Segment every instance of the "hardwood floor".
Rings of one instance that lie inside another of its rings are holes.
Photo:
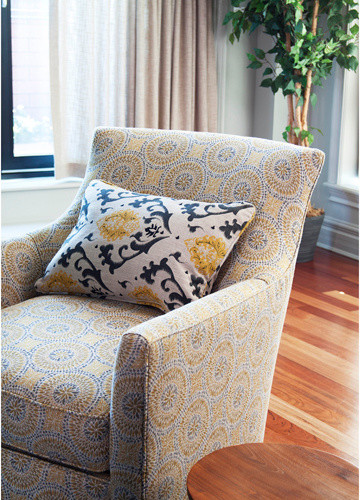
[[[265,435],[265,442],[291,443],[315,448],[335,454],[358,466],[358,348],[359,332],[358,301],[358,262],[318,248],[314,260],[308,263],[297,264],[294,281],[276,366]]]

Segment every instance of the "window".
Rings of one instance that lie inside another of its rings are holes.
[[[50,107],[49,48],[49,0],[2,0],[1,18],[2,28],[1,38],[2,52],[1,72],[2,76],[2,110],[1,114],[2,136],[2,178],[54,176],[53,142]]]
[[[339,163],[338,185],[352,189],[359,190],[359,114],[359,94],[358,90],[359,86],[359,68],[356,73],[348,71],[344,72],[344,81],[341,125]]]

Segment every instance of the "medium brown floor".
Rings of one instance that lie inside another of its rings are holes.
[[[359,328],[358,303],[358,262],[325,250],[317,249],[314,261],[297,265],[287,314],[276,366],[265,435],[265,442],[276,442],[291,443],[316,448],[333,453],[358,465],[358,350]]]

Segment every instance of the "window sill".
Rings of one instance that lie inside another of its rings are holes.
[[[328,190],[329,194],[329,201],[339,204],[354,208],[358,210],[359,208],[359,191],[353,187],[353,183],[351,187],[331,183],[329,182],[324,182],[324,186],[326,186]]]
[[[36,230],[46,226],[49,222],[40,222],[36,223],[23,224],[3,225],[1,227],[1,239],[2,241],[14,238],[21,237],[28,233]]]
[[[344,175],[338,183],[339,188],[346,191],[351,193],[355,193],[359,194],[359,177],[355,176],[346,176]]]
[[[78,188],[82,182],[81,178],[74,177],[70,177],[58,180],[58,179],[44,177],[44,178],[11,179],[6,180],[2,180],[1,185],[1,192],[31,191],[40,190],[65,189]]]

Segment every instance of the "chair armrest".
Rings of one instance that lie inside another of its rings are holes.
[[[86,187],[86,183],[84,180],[75,198],[70,207],[57,220],[42,228],[18,238],[10,239],[2,243],[1,266],[2,270],[1,283],[1,308],[10,306],[31,298],[37,294],[34,288],[35,281],[44,275],[47,266],[71,231],[77,221],[83,193]]]
[[[38,278],[40,278],[43,272],[42,262],[36,245],[31,235],[28,234],[22,237],[12,239],[2,242],[1,249],[1,308],[7,307],[28,299],[35,295],[34,284]]]
[[[192,465],[215,448],[247,442],[261,441],[263,438],[273,373],[294,270],[291,266],[282,277],[270,284],[258,279],[251,279],[234,285],[164,315],[152,319],[132,329],[124,335],[118,349],[113,380],[111,411],[111,450],[110,463],[113,498],[117,498],[126,492],[137,498],[161,498],[161,488],[174,486],[169,498],[182,498],[186,497],[186,477]]]

